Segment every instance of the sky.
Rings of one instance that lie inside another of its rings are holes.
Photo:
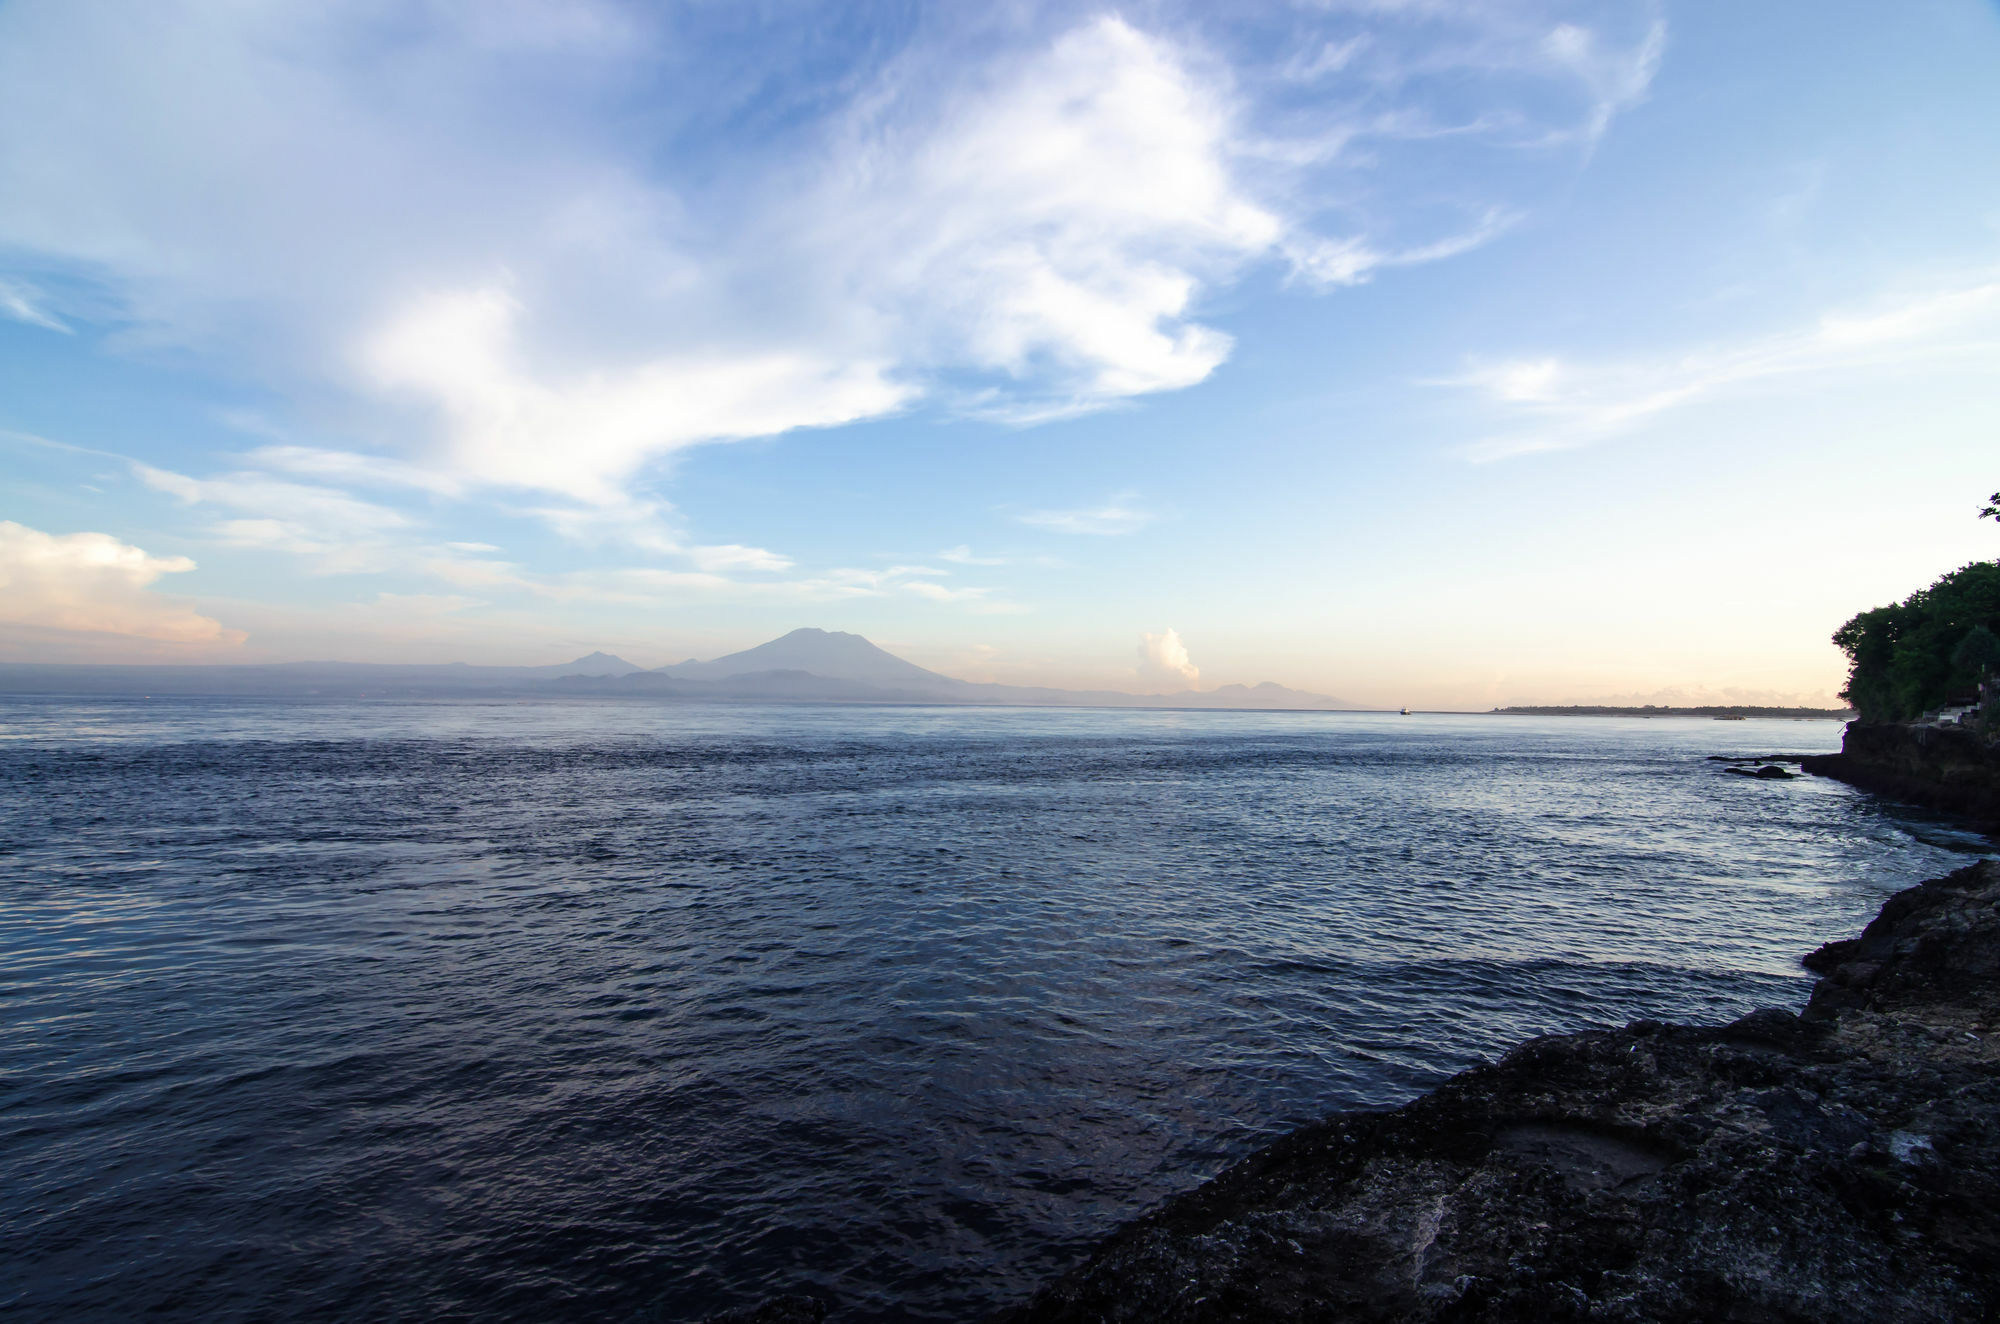
[[[2000,550],[2000,526],[1975,516],[2000,481],[2000,8],[1989,0],[1766,0],[1756,5],[1410,0],[1088,5],[430,0],[285,5],[248,0],[0,0],[0,660],[555,662],[601,647],[645,666],[716,655],[807,625],[856,631],[919,664],[967,679],[1154,692],[1269,680],[1370,705],[1473,708],[1528,702],[1831,702],[1845,671],[1827,636],[1845,619]]]

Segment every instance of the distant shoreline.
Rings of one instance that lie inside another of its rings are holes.
[[[1849,721],[1857,716],[1851,709],[1825,709],[1798,707],[1737,706],[1733,705],[1677,707],[1648,705],[1643,706],[1573,705],[1550,706],[1499,706],[1490,712],[1506,715],[1571,716],[1675,717],[1831,719]]]
[[[1162,702],[1171,696],[1119,695],[1080,695],[1069,701],[1053,698],[979,698],[887,694],[795,696],[743,693],[615,692],[564,687],[547,682],[474,684],[462,688],[387,684],[288,689],[177,687],[172,680],[150,687],[139,684],[70,687],[13,685],[5,664],[0,662],[0,700],[105,701],[216,700],[285,703],[358,702],[482,702],[486,703],[581,702],[804,707],[933,708],[1240,713],[1248,714],[1399,715],[1397,708],[1224,705]],[[1491,709],[1405,709],[1403,716],[1503,716],[1745,718],[1852,721],[1856,715],[1852,710],[1738,706],[1672,708],[1565,705],[1496,707]]]

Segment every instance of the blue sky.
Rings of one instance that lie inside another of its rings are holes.
[[[337,5],[0,3],[0,656],[86,660],[556,660],[601,646],[647,664],[715,654],[806,624],[859,631],[922,664],[969,678],[1155,690],[1265,679],[1381,705],[1701,699],[1826,701],[1842,673],[1826,635],[1845,618],[2000,546],[1974,513],[2000,473],[2000,10],[1974,0],[1736,6],[1363,0],[1261,5],[355,4]]]

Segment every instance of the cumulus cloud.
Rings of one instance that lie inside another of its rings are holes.
[[[1015,517],[1022,523],[1062,533],[1096,536],[1116,536],[1134,533],[1153,522],[1157,516],[1138,505],[1137,493],[1126,492],[1112,495],[1097,506],[1069,509],[1055,509],[1026,512]]]
[[[57,536],[8,521],[0,521],[0,620],[8,624],[65,631],[117,635],[178,644],[240,644],[246,636],[181,604],[157,596],[149,590],[162,576],[193,571],[196,563],[185,557],[157,557],[107,534],[90,531]]]
[[[1159,634],[1145,633],[1139,647],[1139,677],[1143,683],[1166,683],[1185,688],[1195,687],[1199,683],[1200,671],[1192,662],[1185,646],[1176,630],[1169,628]]]

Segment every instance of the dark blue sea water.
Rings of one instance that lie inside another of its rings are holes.
[[[1833,749],[1834,723],[1101,711],[165,701],[0,704],[0,1310],[23,1320],[683,1319],[785,1289],[819,1292],[852,1319],[965,1319],[1016,1297],[1103,1232],[1287,1127],[1337,1108],[1393,1104],[1527,1035],[1650,1017],[1716,1022],[1805,995],[1799,953],[1860,926],[1892,890],[1958,865],[1972,840],[1824,781],[1761,782],[1723,774],[1706,754]]]

